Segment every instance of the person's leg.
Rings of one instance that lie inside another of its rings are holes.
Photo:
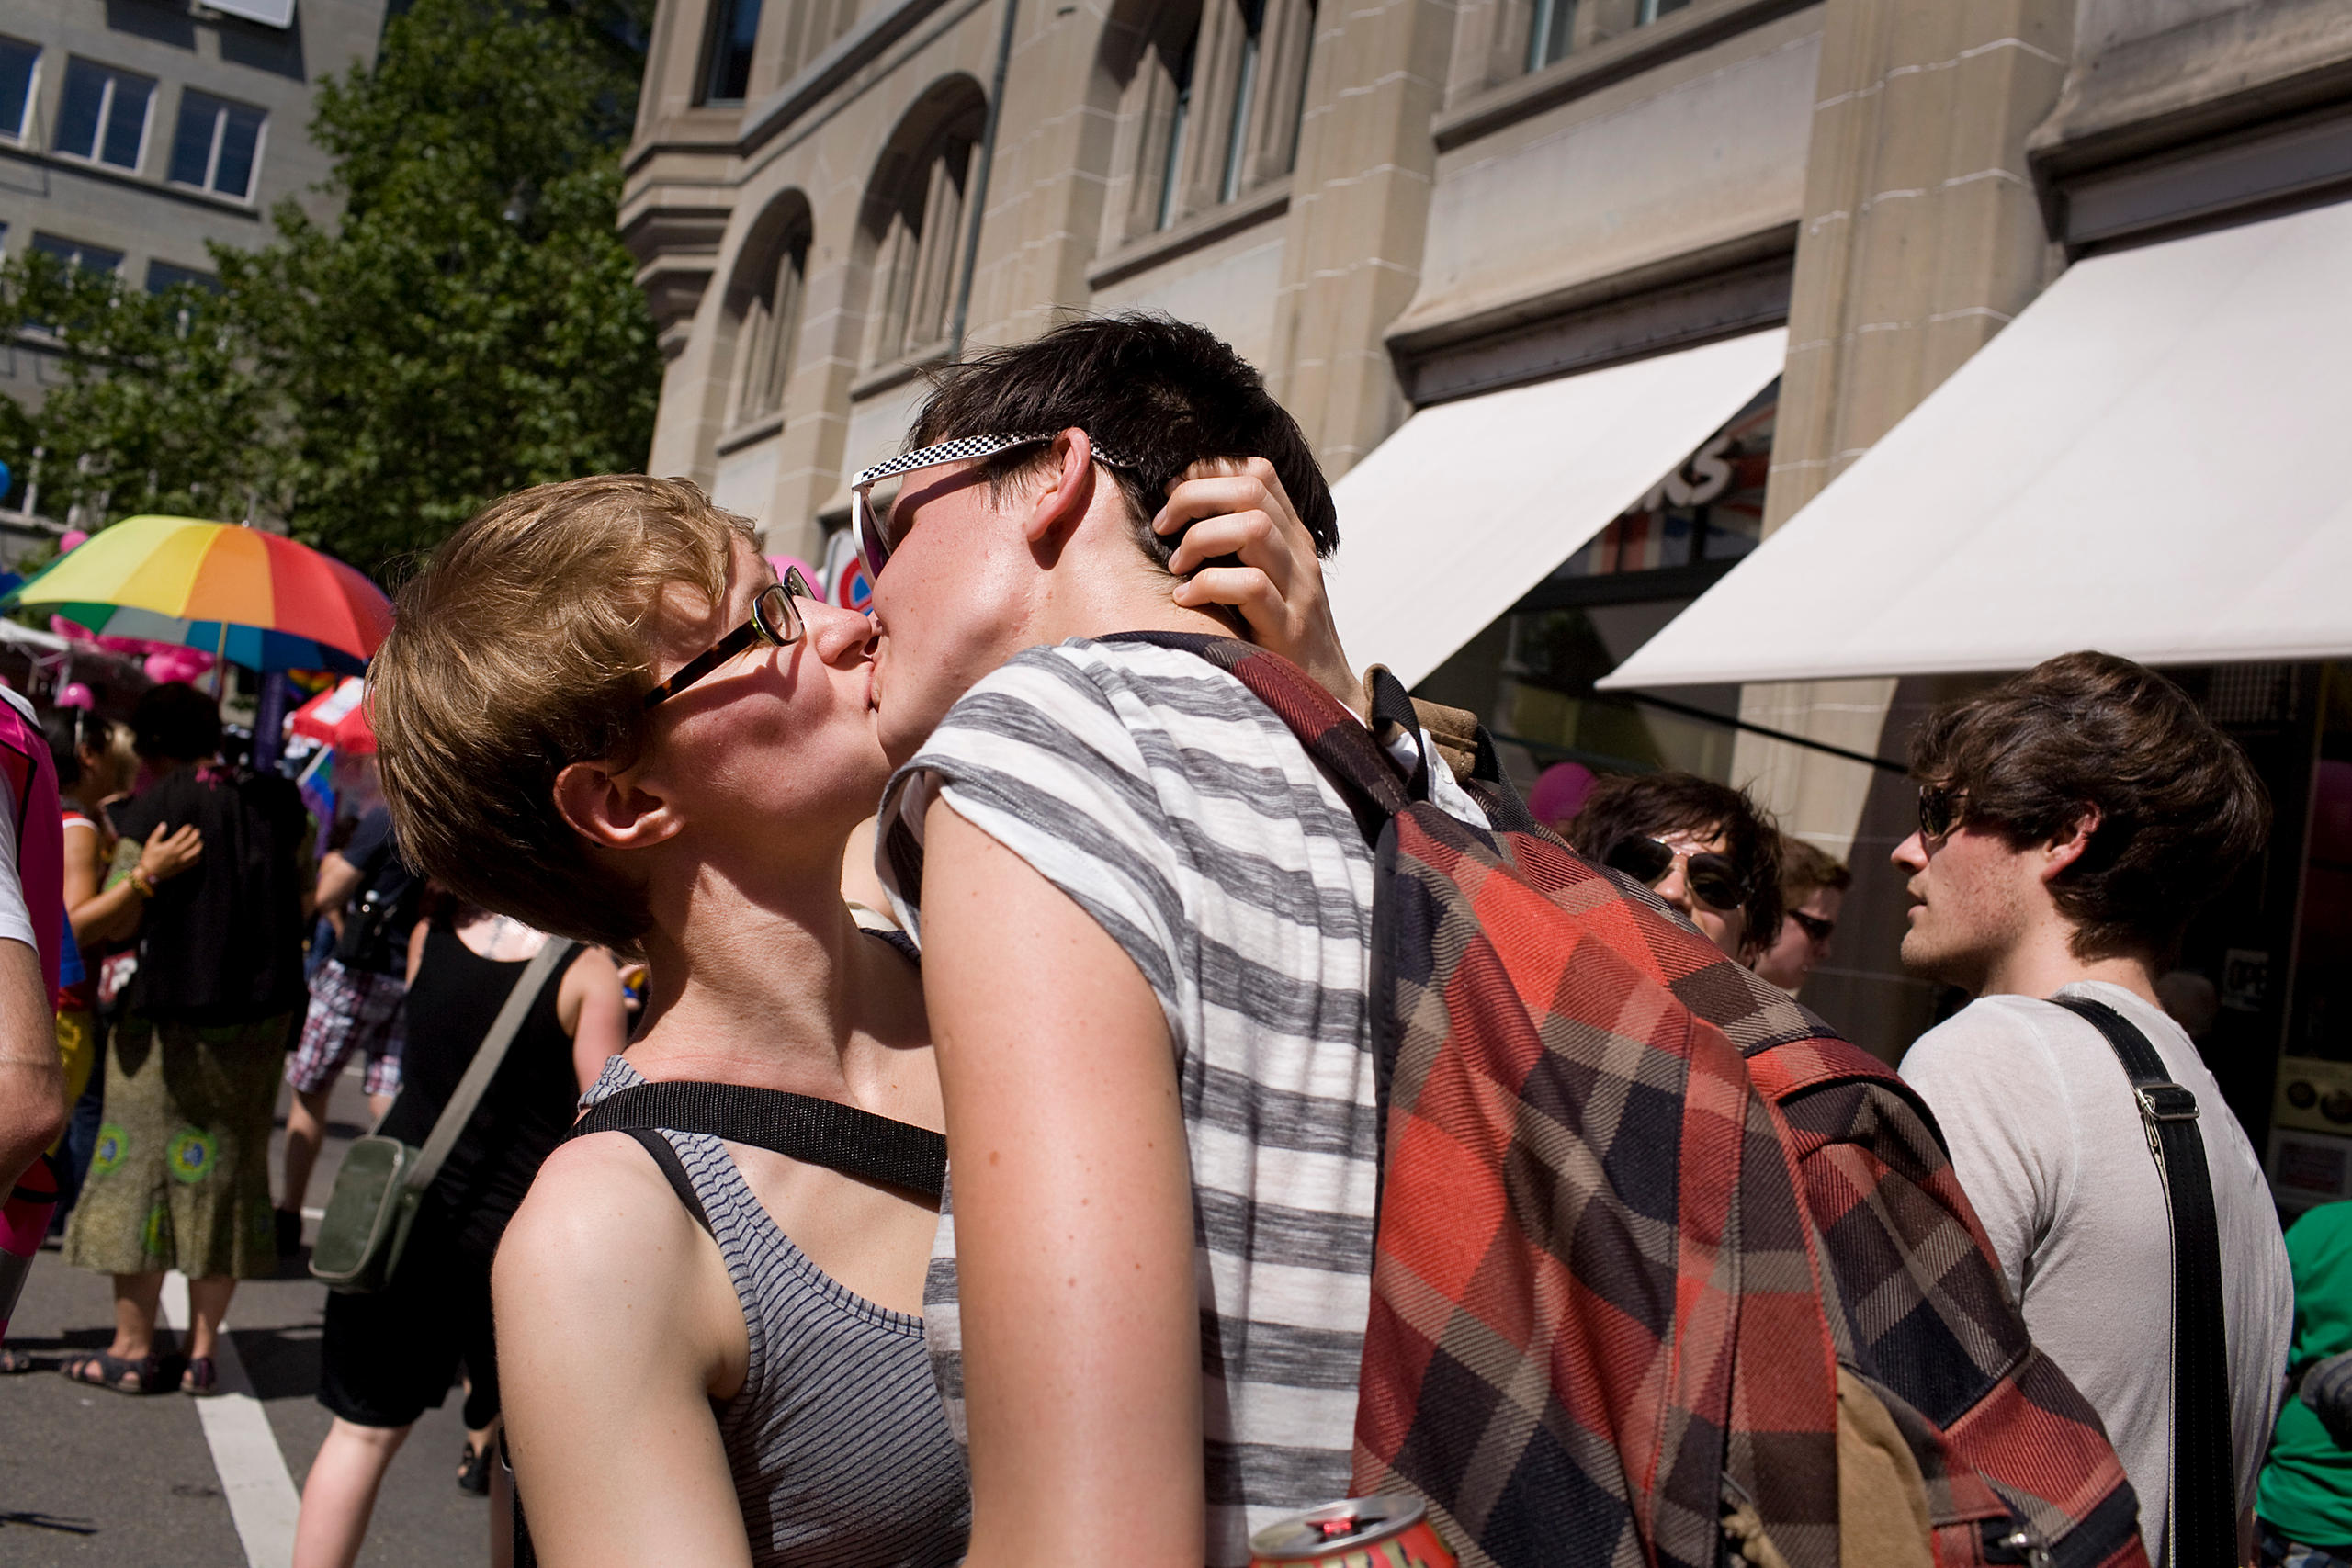
[[[220,1326],[238,1280],[227,1276],[190,1280],[189,1289],[191,1325],[185,1349],[191,1359],[209,1359],[215,1355]]]
[[[312,1463],[302,1492],[292,1558],[294,1568],[348,1568],[356,1559],[365,1538],[374,1502],[386,1471],[412,1427],[367,1427],[337,1416]]]
[[[514,1519],[512,1475],[502,1453],[492,1450],[490,1455],[490,1492],[489,1496],[490,1559],[491,1568],[513,1568],[514,1554]]]
[[[314,1089],[298,1090],[289,1108],[285,1139],[281,1194],[277,1205],[279,1212],[298,1214],[304,1205],[311,1179],[323,1139],[331,1086],[322,1086]]]
[[[114,1276],[116,1335],[107,1353],[125,1359],[141,1359],[153,1352],[163,1273]]]

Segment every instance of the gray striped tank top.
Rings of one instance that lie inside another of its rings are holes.
[[[775,1224],[717,1136],[663,1133],[693,1183],[742,1306],[749,1347],[745,1380],[735,1397],[713,1404],[757,1568],[947,1568],[965,1553],[970,1517],[968,1483],[960,1449],[950,1432],[927,1359],[922,1319],[878,1306],[846,1289],[815,1266]],[[583,1100],[591,1104],[645,1079],[616,1055]]]

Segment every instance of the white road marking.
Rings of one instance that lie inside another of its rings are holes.
[[[290,1568],[300,1499],[267,1415],[255,1398],[232,1337],[224,1330],[216,1340],[215,1359],[219,1393],[193,1402],[250,1568]],[[190,1320],[187,1279],[175,1270],[166,1276],[162,1295],[162,1315],[168,1325],[184,1333]]]

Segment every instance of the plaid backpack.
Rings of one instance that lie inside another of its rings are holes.
[[[2135,1499],[2093,1409],[2032,1343],[1925,1107],[1890,1070],[1707,942],[1645,889],[1585,861],[1527,815],[1481,733],[1473,790],[1496,829],[1479,832],[1427,801],[1427,762],[1408,781],[1373,734],[1293,664],[1244,642],[1181,634],[1140,634],[1226,668],[1276,712],[1335,781],[1375,849],[1373,994],[1385,1167],[1357,1423],[1353,1491],[1416,1491],[1465,1565],[1519,1568],[1745,1562],[1801,1568],[2016,1563],[2145,1566]],[[1402,686],[1375,671],[1374,720],[1386,741],[1420,731]]]

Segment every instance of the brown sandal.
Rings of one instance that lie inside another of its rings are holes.
[[[135,1396],[153,1393],[161,1374],[163,1357],[153,1353],[141,1359],[119,1358],[105,1352],[94,1352],[72,1359],[61,1365],[60,1371],[72,1382]]]

